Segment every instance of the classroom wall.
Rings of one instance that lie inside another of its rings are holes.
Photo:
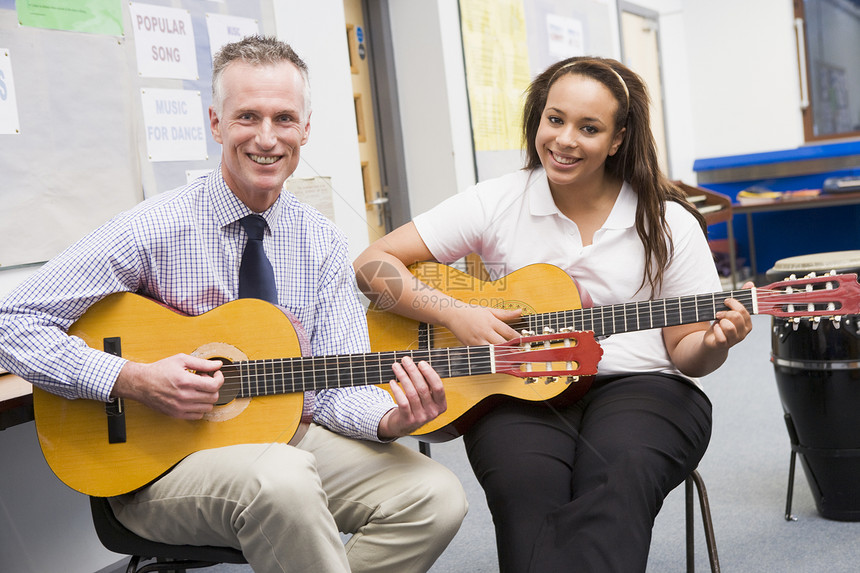
[[[273,0],[278,35],[290,44],[308,65],[311,88],[312,109],[310,138],[301,153],[301,161],[293,177],[331,176],[336,223],[346,234],[349,240],[350,254],[354,259],[368,244],[368,240],[356,125],[353,107],[353,97],[346,39],[343,0]]]
[[[401,119],[405,150],[409,203],[414,217],[475,182],[475,172],[464,67],[459,25],[458,0],[398,0],[390,3],[391,26]]]
[[[659,17],[670,156],[674,178],[696,181],[692,166],[694,159],[795,148],[804,144],[792,2],[785,0],[727,0],[717,3],[706,0],[638,0],[634,3],[658,12]]]

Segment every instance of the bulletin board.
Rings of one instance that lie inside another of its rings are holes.
[[[532,78],[556,61],[572,56],[587,55],[620,58],[619,18],[616,0],[460,0],[460,17],[477,177],[479,181],[509,173],[523,167],[521,128],[524,94]]]
[[[0,234],[0,271],[44,262],[119,212],[146,198],[181,185],[193,176],[217,167],[221,151],[209,132],[208,108],[211,103],[211,44],[233,40],[212,30],[244,31],[249,25],[261,34],[275,34],[272,0],[147,0],[143,2],[105,0],[0,0]],[[185,75],[150,70],[136,49],[142,45],[162,64],[181,55]],[[173,26],[173,40],[191,42],[185,50],[159,45],[145,33],[168,33]],[[181,111],[183,115],[160,129],[151,114],[167,115]],[[174,135],[173,141],[153,143],[152,133],[162,133]],[[157,10],[174,9],[181,18],[161,17]],[[231,26],[212,26],[228,20]]]

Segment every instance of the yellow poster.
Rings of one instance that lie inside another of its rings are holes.
[[[521,148],[521,125],[524,94],[530,80],[526,34],[525,10],[522,0],[460,0],[460,8],[465,64],[475,151],[513,150]]]

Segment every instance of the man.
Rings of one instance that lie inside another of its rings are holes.
[[[294,171],[309,134],[310,104],[306,65],[289,46],[272,38],[252,37],[224,47],[214,59],[213,104],[209,111],[212,135],[222,146],[221,166],[206,177],[142,203],[105,224],[54,259],[0,303],[0,365],[47,390],[70,398],[133,399],[174,418],[197,419],[212,410],[224,379],[219,361],[178,354],[150,364],[135,363],[89,348],[64,333],[92,304],[113,292],[131,291],[152,297],[188,315],[200,315],[239,296],[239,269],[247,234],[240,219],[256,212],[265,220],[264,251],[273,268],[278,303],[293,313],[307,330],[313,354],[344,354],[368,351],[366,326],[342,234],[322,216],[281,189],[286,178]],[[466,512],[465,494],[456,478],[443,467],[403,445],[384,443],[409,433],[446,410],[442,381],[429,365],[406,360],[393,365],[395,405],[388,394],[376,387],[324,390],[315,396],[314,423],[296,447],[280,444],[238,445],[192,453],[165,475],[142,489],[110,500],[118,519],[141,536],[170,543],[240,547],[254,571],[426,571],[454,536]],[[352,534],[345,547],[337,531]]]

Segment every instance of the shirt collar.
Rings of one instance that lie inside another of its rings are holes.
[[[531,171],[526,182],[526,188],[529,195],[529,209],[531,214],[535,216],[547,216],[556,215],[564,217],[554,202],[545,172],[541,166]],[[621,189],[611,212],[602,228],[623,229],[633,227],[635,223],[635,217],[637,202],[637,197],[629,183],[625,181]]]
[[[205,182],[206,190],[210,197],[219,225],[225,227],[252,213],[250,209],[231,191],[223,177],[220,165],[210,173]],[[265,218],[270,229],[274,229],[280,213],[282,204],[281,197],[286,191],[282,191],[272,206],[260,214]]]

